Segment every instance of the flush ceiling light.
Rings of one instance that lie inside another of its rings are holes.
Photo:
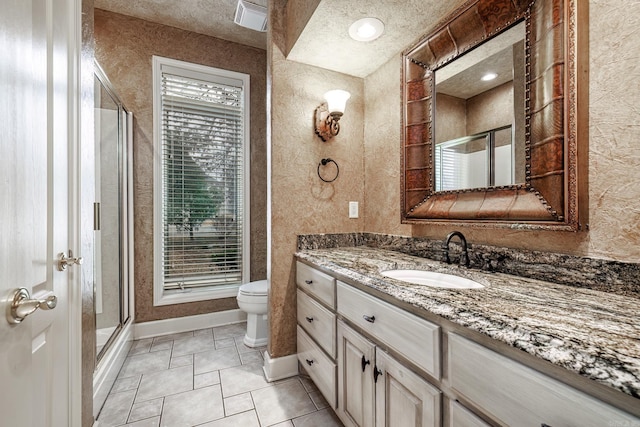
[[[349,34],[351,38],[357,41],[371,41],[377,39],[384,32],[384,25],[382,21],[376,18],[370,17],[364,18],[355,21],[349,28]]]
[[[315,112],[316,116],[315,133],[325,142],[337,135],[340,129],[339,121],[345,110],[347,101],[350,97],[350,93],[343,90],[332,90],[323,94],[326,102],[317,107]]]
[[[498,75],[495,73],[487,73],[480,79],[483,81],[489,81],[494,79],[497,78]]]

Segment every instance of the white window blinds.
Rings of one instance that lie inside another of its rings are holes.
[[[164,291],[181,290],[242,283],[245,259],[243,255],[245,196],[244,151],[245,101],[243,81],[223,76],[213,75],[162,65],[160,77],[161,176],[162,190],[162,229],[155,231],[162,233],[162,278]]]

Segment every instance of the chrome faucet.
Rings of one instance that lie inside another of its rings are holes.
[[[459,264],[468,267],[470,262],[468,253],[467,242],[464,236],[461,232],[457,231],[453,231],[447,235],[442,247],[443,251],[443,261],[448,264],[452,264],[449,256],[449,245],[453,237],[458,237],[461,243],[462,247],[462,252],[459,259]]]

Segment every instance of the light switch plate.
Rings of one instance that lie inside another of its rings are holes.
[[[359,217],[359,213],[358,210],[359,210],[357,201],[350,201],[349,204],[349,218],[357,218]]]

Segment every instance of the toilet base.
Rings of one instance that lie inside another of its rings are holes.
[[[266,314],[261,314],[247,313],[247,331],[243,340],[244,344],[249,347],[256,347],[265,346],[268,341],[268,322]]]

